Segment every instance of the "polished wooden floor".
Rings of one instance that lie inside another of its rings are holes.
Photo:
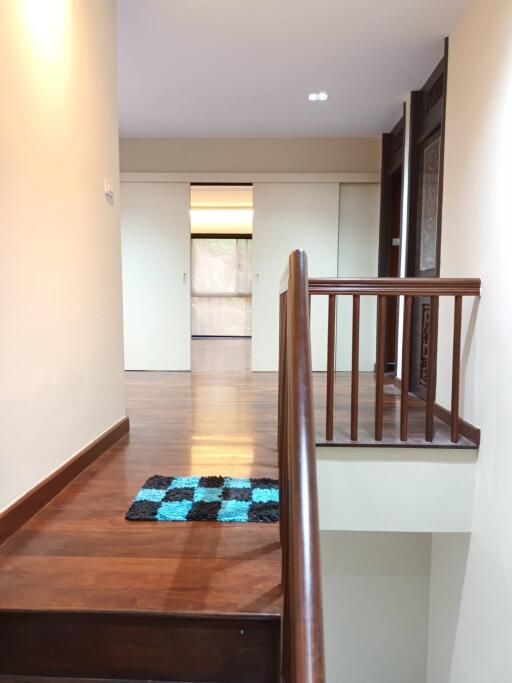
[[[129,372],[126,376],[127,405],[131,423],[131,433],[117,443],[0,548],[0,609],[103,610],[140,610],[172,612],[279,614],[281,607],[279,525],[203,523],[137,523],[124,521],[124,513],[143,482],[152,474],[175,475],[221,475],[277,477],[277,377],[276,373],[250,373],[250,340],[193,340],[193,373]],[[373,425],[373,374],[361,374],[360,434],[370,439]],[[336,384],[336,438],[342,440],[348,431],[349,376],[338,374]],[[388,384],[385,402],[385,437],[398,433],[398,391]],[[321,440],[325,416],[325,373],[315,373],[316,419]],[[412,403],[411,410],[411,432],[422,433],[424,411],[420,402]],[[436,423],[438,431],[447,427]]]
[[[64,491],[0,548],[0,608],[92,610],[152,610],[168,612],[235,613],[280,613],[281,605],[279,529],[277,524],[163,523],[128,523],[123,517],[134,495],[149,476],[156,473],[167,475],[210,474],[277,477],[276,436],[276,377],[272,374],[252,374],[247,371],[250,353],[249,340],[195,341],[193,345],[193,373],[126,373],[127,406],[131,424],[130,434],[121,440],[73,482]]]

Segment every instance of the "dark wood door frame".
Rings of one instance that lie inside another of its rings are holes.
[[[404,114],[390,132],[382,135],[381,195],[380,212],[378,271],[379,277],[398,277],[400,273],[400,246],[402,234],[402,223],[401,202],[403,194],[403,176],[405,141],[405,102],[404,105]],[[387,331],[385,347],[385,372],[396,372],[397,347],[398,341],[397,326],[398,322],[397,311],[397,301],[390,299],[387,303]],[[395,239],[400,240],[398,245],[392,245]]]
[[[410,130],[409,159],[409,198],[407,210],[407,231],[406,276],[411,277],[423,276],[428,277],[439,277],[440,269],[443,185],[445,116],[446,104],[448,53],[448,39],[446,39],[443,57],[421,89],[411,93]],[[420,269],[420,258],[421,244],[418,240],[419,228],[421,192],[420,182],[422,175],[423,153],[429,142],[439,139],[439,150],[435,265],[427,270]],[[425,387],[420,380],[427,370],[423,368],[430,327],[430,298],[415,301],[411,333],[410,378],[410,390],[425,399]]]
[[[439,275],[442,214],[445,121],[447,78],[448,50],[448,38],[446,38],[444,56],[422,88],[422,90],[411,92],[410,133],[409,158],[408,162],[409,170],[409,198],[408,205],[406,275],[414,278],[416,247],[416,233],[419,186],[419,153],[422,144],[439,129],[441,136],[441,148],[440,152],[438,217],[437,261],[435,277]]]

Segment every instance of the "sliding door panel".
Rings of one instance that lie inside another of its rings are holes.
[[[190,185],[183,183],[159,183],[123,182],[122,187],[121,207],[125,364],[127,370],[190,370],[190,290],[189,281],[190,259]]]
[[[357,278],[362,277],[377,277],[378,269],[380,184],[342,184],[340,190],[339,253],[338,273],[339,277]],[[376,357],[376,296],[362,296],[360,303],[360,344],[359,365],[360,371],[373,371]],[[352,366],[352,296],[339,296],[337,302],[336,369],[340,371],[350,371]]]
[[[253,370],[266,371],[276,371],[278,364],[278,308],[279,282],[290,252],[297,248],[305,250],[308,256],[309,271],[310,277],[325,276],[336,277],[337,268],[339,196],[339,183],[256,183],[254,187],[253,264]],[[326,370],[327,340],[327,297],[313,297],[311,319],[313,370]]]

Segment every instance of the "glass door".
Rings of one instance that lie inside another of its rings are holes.
[[[252,282],[251,263],[252,241],[246,238],[201,237],[192,239],[191,258],[191,322],[192,336],[237,336],[244,337],[251,336],[251,316]]]

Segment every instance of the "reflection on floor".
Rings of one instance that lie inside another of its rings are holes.
[[[0,548],[0,608],[123,610],[152,610],[211,613],[225,612],[280,613],[281,603],[279,530],[277,524],[168,523],[126,522],[123,516],[142,483],[151,475],[217,474],[277,478],[276,433],[276,375],[244,373],[250,354],[250,340],[198,340],[193,342],[193,373],[129,372],[126,376],[127,400],[131,431]],[[224,362],[225,372],[218,372]]]
[[[239,373],[249,373],[251,369],[251,339],[244,337],[235,338],[231,337],[200,337],[192,339],[192,372]]]

